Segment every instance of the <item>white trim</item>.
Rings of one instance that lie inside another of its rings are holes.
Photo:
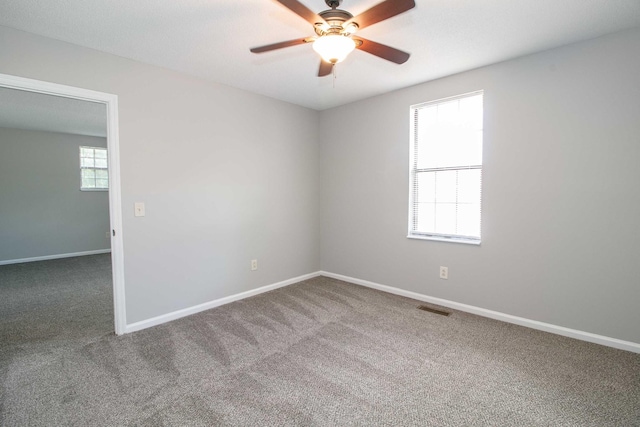
[[[122,225],[122,212],[120,174],[118,114],[118,99],[116,95],[63,85],[8,75],[0,73],[0,87],[4,87],[21,90],[105,104],[107,112],[107,146],[109,153],[109,179],[110,183],[109,196],[109,205],[111,230],[115,230],[115,235],[111,237],[113,289],[114,289],[114,325],[115,333],[119,335],[123,333],[126,322],[125,287],[124,280],[124,257]]]
[[[423,108],[432,105],[449,102],[473,96],[484,95],[484,89],[478,90],[462,94],[433,100],[416,104],[410,106],[411,109]]]
[[[486,309],[444,299],[429,296],[410,291],[338,274],[322,271],[321,270],[320,275],[348,282],[421,301],[427,302],[497,320],[576,339],[624,350],[636,353],[640,353],[640,344],[577,330],[529,319],[524,318]]]
[[[0,265],[5,265],[23,263],[39,261],[58,259],[74,257],[99,254],[110,253],[112,249],[103,249],[101,250],[95,250],[79,252],[72,253],[58,254],[42,256],[26,258],[19,259],[5,260],[0,260]]]
[[[129,333],[155,326],[184,317],[217,307],[223,305],[270,291],[296,283],[316,277],[321,275],[320,271],[311,273],[289,279],[273,284],[214,300],[194,306],[172,312],[145,320],[126,325],[124,333]]]
[[[468,239],[457,237],[448,238],[444,237],[440,237],[433,235],[428,235],[410,234],[406,237],[410,239],[426,240],[443,242],[452,243],[459,243],[479,246],[481,244],[481,240],[476,240]]]

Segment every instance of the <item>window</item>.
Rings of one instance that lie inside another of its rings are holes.
[[[107,148],[80,146],[80,159],[81,181],[81,190],[89,191],[102,190],[108,190],[108,175],[107,152]]]
[[[411,173],[409,219],[409,233],[408,237],[479,244],[481,227],[481,185],[483,129],[483,92],[476,92],[470,94],[412,106],[411,111],[412,130],[411,153]]]

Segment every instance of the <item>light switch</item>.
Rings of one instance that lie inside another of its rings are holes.
[[[135,216],[138,217],[144,217],[145,215],[145,204],[142,202],[136,202],[135,205]]]

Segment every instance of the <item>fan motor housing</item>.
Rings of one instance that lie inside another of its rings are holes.
[[[339,9],[329,9],[331,10],[326,10],[319,13],[319,14],[327,23],[331,24],[331,21],[335,21],[344,22],[354,17],[353,15],[347,11]]]
[[[330,33],[334,33],[341,34],[345,33],[343,25],[345,22],[353,18],[353,15],[347,11],[339,9],[331,9],[320,12],[318,15],[323,18],[326,23],[315,23],[315,32],[320,36]],[[356,29],[358,24],[351,24],[356,25]],[[327,29],[326,25],[330,26]]]

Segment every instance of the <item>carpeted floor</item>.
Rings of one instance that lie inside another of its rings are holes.
[[[640,426],[640,355],[565,338],[456,311],[449,318],[416,309],[419,302],[327,278],[319,277],[140,332],[120,337],[113,336],[110,277],[98,278],[94,273],[110,274],[102,256],[60,261],[60,273],[54,273],[56,262],[46,261],[32,272],[21,266],[0,266],[0,372],[2,384],[0,426],[76,425],[199,426],[223,425],[384,426]],[[50,277],[58,277],[55,290],[47,282]],[[67,309],[59,309],[67,299],[75,300]],[[81,287],[86,296],[73,296]]]

